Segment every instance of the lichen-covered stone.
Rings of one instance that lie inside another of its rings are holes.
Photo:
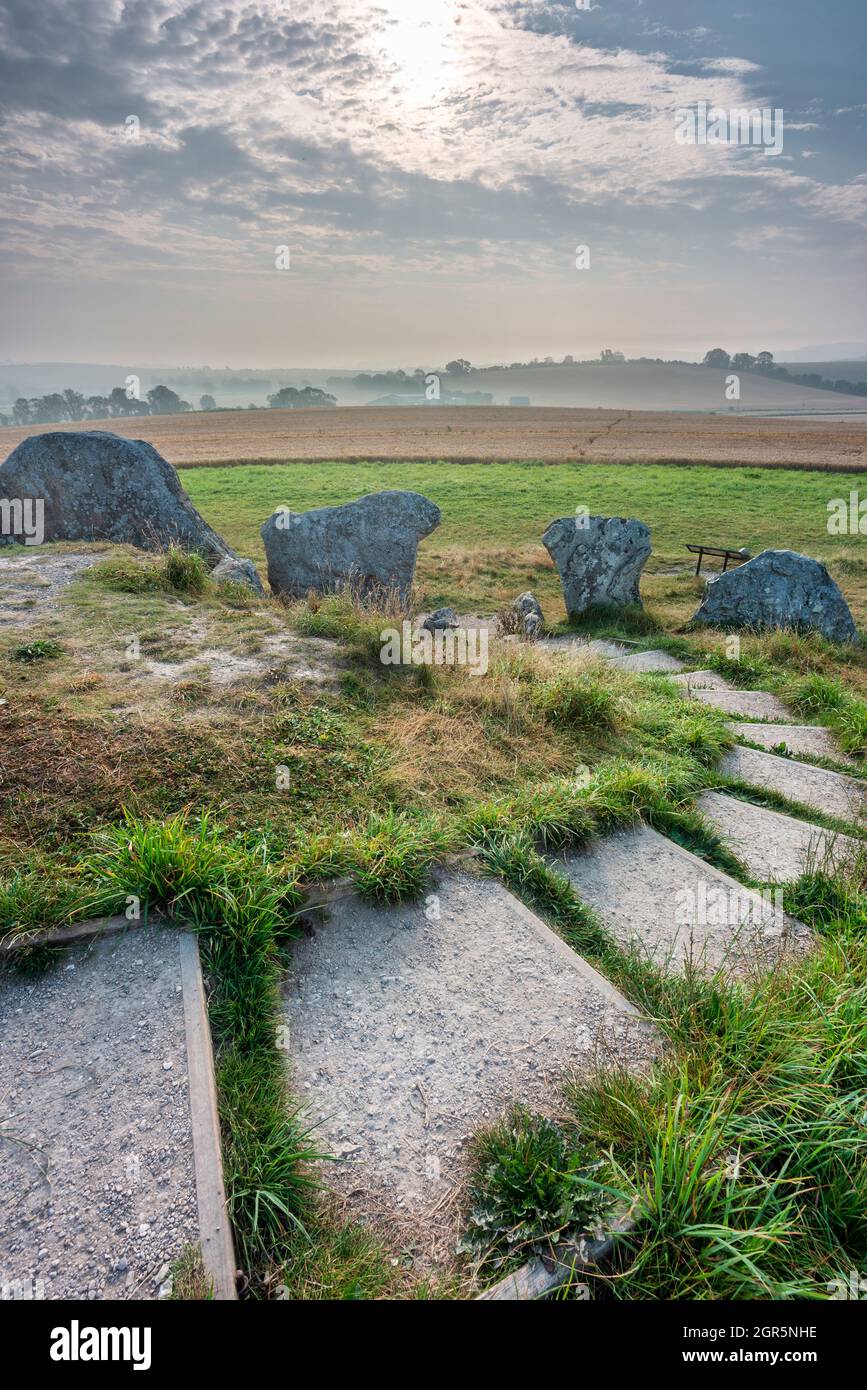
[[[524,635],[531,639],[537,638],[542,632],[544,628],[544,619],[541,607],[532,592],[526,591],[518,596],[513,603],[513,608],[519,614]]]
[[[261,528],[267,557],[269,582],[274,593],[303,598],[309,591],[338,592],[347,589],[362,596],[394,594],[406,603],[413,582],[418,543],[438,526],[441,516],[439,508],[427,498],[415,492],[393,490],[371,494],[351,503],[296,513],[284,508],[275,512]]]
[[[571,616],[577,616],[596,606],[628,607],[641,605],[639,586],[640,574],[651,552],[650,531],[640,520],[580,514],[552,521],[542,539],[559,572],[567,611]]]
[[[459,626],[459,620],[452,607],[442,607],[429,614],[422,623],[422,628],[432,632],[456,628]]]
[[[212,579],[218,583],[232,583],[246,586],[260,596],[264,596],[264,587],[253,563],[249,558],[236,558],[232,556],[226,556],[215,568],[212,573]]]
[[[814,630],[835,641],[854,641],[857,637],[856,627],[845,599],[823,563],[792,551],[768,549],[743,565],[708,582],[703,600],[693,617],[695,621],[732,628]]]
[[[180,485],[176,471],[148,442],[128,439],[105,431],[84,430],[40,433],[23,440],[0,467],[0,499],[32,498],[43,502],[44,541],[107,541],[130,544],[144,550],[163,550],[173,543],[185,550],[201,552],[211,563],[234,552],[204,520]],[[15,542],[15,535],[0,535],[0,544]]]

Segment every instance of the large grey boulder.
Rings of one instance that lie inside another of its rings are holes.
[[[559,570],[567,612],[577,616],[596,606],[641,606],[639,582],[641,572],[651,552],[650,530],[639,520],[581,514],[552,521],[541,539]]]
[[[216,583],[231,583],[247,587],[260,596],[264,596],[264,587],[253,563],[249,558],[238,558],[226,555],[213,570],[211,577]]]
[[[439,508],[427,498],[412,491],[382,491],[343,505],[296,513],[284,508],[275,512],[261,528],[267,558],[269,582],[274,593],[303,598],[309,591],[338,592],[347,588],[364,597],[381,596],[392,590],[405,603],[413,581],[418,543],[438,526],[441,516]]]
[[[857,632],[850,610],[838,586],[820,562],[792,551],[769,549],[737,568],[708,581],[702,603],[694,615],[694,621],[734,628],[815,630],[834,641],[856,641]]]
[[[210,562],[234,553],[201,517],[181,487],[175,470],[150,444],[102,431],[48,432],[30,437],[21,442],[0,468],[0,499],[30,498],[42,502],[44,509],[44,540],[107,541],[130,544],[144,550],[163,550],[173,543],[186,550],[201,552]],[[14,543],[15,535],[0,535],[0,543]]]

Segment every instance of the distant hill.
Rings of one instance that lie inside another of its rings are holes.
[[[867,383],[867,357],[860,359],[849,359],[828,361],[816,360],[788,364],[784,362],[780,364],[799,374],[817,372],[823,377],[833,380],[845,380],[855,383]]]
[[[512,368],[475,368],[463,375],[440,373],[441,396],[480,392],[492,395],[494,404],[507,405],[512,397],[528,397],[532,406],[545,406],[664,411],[773,411],[817,413],[867,409],[867,398],[796,385],[748,371],[740,374],[741,400],[732,403],[725,398],[727,370],[673,363],[579,364]],[[267,397],[284,386],[323,388],[335,395],[340,405],[362,406],[390,392],[353,384],[354,372],[330,369],[146,368],[136,364],[89,364],[47,363],[0,365],[0,411],[8,411],[13,400],[71,388],[87,395],[108,393],[113,387],[122,386],[130,373],[139,375],[142,395],[161,382],[196,406],[202,393],[213,395],[219,407],[266,406]],[[867,382],[867,361],[848,360],[792,364],[791,371],[817,371],[823,378]],[[407,387],[418,395],[418,385]]]
[[[837,362],[867,359],[867,341],[850,341],[826,344],[810,345],[794,350],[777,352],[775,356],[777,361],[783,364],[790,363],[812,363],[827,366],[833,362]]]
[[[440,375],[442,395],[458,391],[482,391],[491,393],[495,404],[507,404],[512,396],[527,396],[533,406],[544,406],[667,411],[784,411],[818,413],[852,410],[867,411],[867,398],[819,389],[801,387],[753,372],[740,373],[740,401],[726,400],[726,380],[731,371],[695,365],[654,364],[578,365],[552,365],[529,368],[479,368],[462,375]],[[354,388],[349,378],[340,386],[332,376],[329,387],[341,405],[363,405],[371,399],[369,391]]]

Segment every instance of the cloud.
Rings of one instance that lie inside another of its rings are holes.
[[[798,219],[794,248],[826,235],[838,238],[867,221],[863,185],[840,174],[821,180],[822,149],[797,150],[796,138],[834,123],[834,114],[785,126],[795,152],[811,159],[812,180],[748,148],[679,146],[674,139],[675,110],[702,100],[724,109],[755,106],[769,77],[763,66],[706,27],[683,29],[612,6],[575,13],[574,5],[513,0],[297,0],[223,0],[218,7],[203,0],[10,0],[0,20],[0,76],[7,262],[60,288],[70,273],[102,283],[148,276],[156,286],[174,284],[179,276],[210,283],[271,275],[275,245],[290,243],[311,280],[332,286],[386,273],[404,286],[420,275],[487,278],[524,273],[557,280],[576,240],[592,239],[622,275],[630,254],[636,277],[667,264],[685,226],[705,218],[705,236],[746,238],[759,217],[776,226]],[[622,42],[611,41],[613,16],[620,22]],[[137,138],[128,138],[127,117],[137,118]]]

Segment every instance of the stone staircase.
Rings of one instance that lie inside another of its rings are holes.
[[[555,862],[585,902],[594,907],[615,939],[669,969],[681,971],[689,964],[707,973],[719,969],[739,974],[767,967],[784,954],[809,948],[809,932],[782,914],[774,898],[752,894],[739,883],[645,826],[614,834]],[[684,697],[701,701],[731,716],[730,729],[740,742],[726,754],[717,770],[748,791],[775,793],[795,806],[857,825],[864,818],[866,782],[802,759],[823,759],[855,765],[840,752],[829,729],[796,723],[794,714],[775,694],[737,689],[713,670],[687,670],[684,662],[661,650],[637,652],[624,643],[588,642],[556,638],[554,650],[593,650],[608,664],[631,672],[671,672]],[[754,879],[769,886],[793,881],[809,868],[839,866],[852,859],[862,843],[855,837],[829,830],[799,816],[757,805],[730,792],[706,791],[697,807]]]
[[[825,759],[854,766],[854,761],[839,750],[829,728],[798,724],[792,711],[775,695],[767,691],[737,689],[711,669],[687,670],[684,662],[663,650],[635,651],[630,644],[603,639],[588,642],[567,636],[541,641],[543,648],[564,653],[590,651],[615,668],[638,673],[670,673],[685,697],[701,701],[733,717],[729,727],[740,741],[723,759],[719,770],[727,777],[757,791],[773,792],[796,804],[842,820],[858,822],[864,814],[866,782],[800,759]],[[792,863],[799,860],[802,836],[791,833]],[[818,843],[823,841],[819,826],[809,826]],[[775,841],[786,833],[776,822]],[[786,822],[795,823],[792,817],[784,817]],[[762,744],[761,749],[745,745]]]
[[[295,952],[285,997],[286,1037],[296,1079],[322,1142],[343,1161],[329,1170],[329,1178],[356,1212],[378,1222],[385,1214],[425,1265],[453,1251],[469,1137],[514,1100],[544,1109],[563,1073],[591,1071],[600,1061],[640,1072],[660,1053],[662,1039],[627,999],[498,882],[459,868],[439,875],[425,903],[373,908],[348,891],[331,895]],[[665,970],[746,978],[807,954],[814,941],[808,928],[785,914],[776,885],[795,880],[807,867],[851,857],[861,843],[793,815],[756,805],[726,791],[708,790],[697,801],[701,813],[764,891],[752,890],[646,825],[617,831],[578,850],[547,858],[598,916],[616,941]],[[723,759],[722,772],[749,789],[776,792],[792,802],[857,824],[864,810],[864,784],[853,777],[770,751],[784,743],[791,753],[842,761],[829,730],[796,724],[786,705],[765,691],[738,691],[712,671],[687,672],[682,661],[661,650],[640,652],[623,643],[556,638],[539,644],[565,655],[579,646],[622,670],[672,674],[686,697],[712,705],[732,716],[731,730],[763,748],[739,744]],[[553,1285],[557,1276],[541,1268],[539,1288]],[[524,1297],[499,1286],[491,1297]]]

